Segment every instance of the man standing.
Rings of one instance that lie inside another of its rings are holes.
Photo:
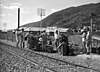
[[[56,48],[59,46],[59,35],[58,30],[56,30],[54,35]]]
[[[66,35],[67,36],[63,35],[62,36],[62,42],[64,42],[63,47],[63,55],[69,55],[69,47],[68,36]]]
[[[42,51],[46,50],[45,49],[46,43],[47,45],[48,36],[45,30],[44,30],[42,34],[40,34],[40,36],[43,40],[42,45]]]
[[[28,44],[29,36],[29,32],[25,34],[25,48],[29,48],[29,42]]]
[[[19,36],[20,36],[20,48],[23,48],[24,46],[24,42],[23,44],[24,40],[24,29],[21,29]]]
[[[33,34],[33,32],[29,31],[28,40],[29,49],[32,49],[33,50],[35,43],[34,37],[35,38]]]
[[[20,38],[19,37],[19,32],[20,32],[18,28],[15,32],[16,43],[16,47],[19,47]]]
[[[15,33],[16,40],[17,44],[16,42],[16,47],[24,48],[23,47],[23,43],[24,37],[23,33],[24,29],[21,30],[21,32],[18,28]]]
[[[90,49],[91,51],[90,46],[91,48],[91,43],[92,37],[91,36],[91,32],[89,28],[87,28],[87,32],[86,39],[86,45],[87,53],[85,54],[90,54]]]
[[[82,32],[82,37],[83,49],[83,53],[86,53],[86,37],[87,33],[86,28],[85,26],[81,32]]]
[[[60,43],[58,47],[56,48],[59,49],[60,53],[63,53],[63,55],[69,55],[69,47],[68,36],[63,34],[61,34]]]

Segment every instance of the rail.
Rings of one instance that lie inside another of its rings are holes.
[[[11,48],[18,49],[25,51],[28,53],[32,53],[32,56],[34,54],[40,56],[44,58],[47,58],[51,60],[55,60],[57,63],[59,61],[60,62],[71,65],[77,67],[75,68],[79,67],[92,70],[95,71],[100,72],[100,70],[99,70],[85,66],[80,65],[76,64],[66,61],[58,59],[51,57],[41,54],[35,52],[30,50],[22,49],[9,45],[2,43],[4,45]],[[47,66],[43,66],[46,67],[49,69]],[[31,59],[30,61],[32,61]],[[8,50],[8,49],[7,48],[7,50]],[[25,58],[26,58],[26,57],[25,56]],[[56,70],[55,69],[55,71],[56,71]]]

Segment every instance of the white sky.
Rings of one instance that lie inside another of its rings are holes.
[[[8,29],[17,28],[17,8],[20,7],[21,11],[21,25],[26,24],[32,22],[39,21],[40,19],[40,18],[37,14],[37,8],[42,8],[46,10],[46,14],[45,12],[46,16],[44,17],[46,17],[52,13],[72,6],[77,6],[85,4],[94,3],[100,2],[100,0],[0,0],[0,29],[4,29],[4,28]]]

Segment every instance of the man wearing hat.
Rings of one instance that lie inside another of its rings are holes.
[[[86,39],[86,45],[87,53],[85,54],[90,54],[90,52],[91,48],[90,50],[91,44],[91,40],[92,40],[90,28],[87,28],[87,32]]]
[[[20,30],[18,29],[16,29],[15,33],[16,43],[16,47],[19,47],[20,38],[19,37]]]
[[[82,39],[83,47],[83,53],[86,53],[86,39],[87,31],[85,26],[81,31],[82,35]]]

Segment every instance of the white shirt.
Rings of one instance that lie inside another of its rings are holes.
[[[55,39],[58,39],[59,37],[59,35],[58,34],[54,34]]]
[[[82,37],[82,38],[83,43],[86,39],[86,32],[83,32]]]
[[[90,40],[89,41],[91,40],[91,36],[90,31],[88,31],[86,36],[86,40]]]
[[[16,31],[15,34],[16,40],[18,43],[18,36],[21,32],[20,31]]]

